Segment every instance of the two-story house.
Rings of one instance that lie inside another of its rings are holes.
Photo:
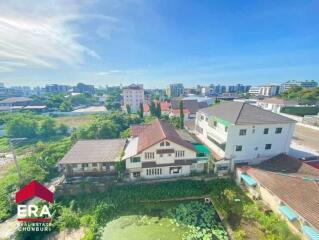
[[[123,158],[126,162],[126,167],[131,179],[140,178],[150,179],[155,178],[165,178],[189,175],[192,171],[199,172],[204,170],[204,165],[207,161],[208,158],[198,157],[197,153],[198,153],[193,144],[182,139],[171,125],[168,123],[157,119],[151,125],[136,125],[132,126],[133,137],[129,141],[125,150],[125,154]]]
[[[214,156],[216,172],[233,170],[235,165],[254,165],[281,153],[288,153],[291,140],[295,125],[295,121],[283,116],[243,102],[228,102],[212,106],[207,108],[201,109],[197,112],[195,124],[195,132],[198,138],[210,148]]]

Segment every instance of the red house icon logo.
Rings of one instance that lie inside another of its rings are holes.
[[[18,204],[29,199],[33,197],[37,197],[48,202],[53,203],[54,199],[54,195],[51,191],[41,184],[35,180],[32,180],[29,184],[25,186],[16,193],[16,203]]]

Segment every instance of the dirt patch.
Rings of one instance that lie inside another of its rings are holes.
[[[296,142],[305,146],[311,148],[315,151],[319,151],[319,131],[305,127],[297,125],[296,126],[293,138],[294,138]]]

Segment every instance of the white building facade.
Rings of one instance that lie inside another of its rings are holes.
[[[288,153],[290,144],[294,129],[295,122],[290,119],[245,103],[231,102],[199,110],[197,114],[195,124],[195,131],[198,138],[213,151],[215,160],[215,171],[226,171],[233,170],[236,164],[244,164],[252,165],[257,164],[264,160],[281,153]]]
[[[139,84],[140,85],[133,84],[129,86],[123,88],[123,101],[125,111],[126,109],[126,105],[130,106],[131,112],[135,113],[138,111],[139,111],[140,104],[143,104],[144,102],[144,92],[143,85]]]
[[[163,178],[167,178],[185,176],[189,175],[192,172],[200,172],[204,171],[204,165],[208,162],[208,157],[197,157],[198,152],[197,152],[193,145],[180,138],[172,127],[168,126],[168,123],[163,123],[162,121],[156,120],[155,122],[146,128],[137,136],[131,139],[130,140],[125,150],[125,154],[123,158],[126,162],[126,168],[129,175],[132,180],[142,178],[146,179]]]

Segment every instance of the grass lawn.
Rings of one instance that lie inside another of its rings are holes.
[[[64,124],[71,128],[75,128],[80,127],[92,121],[96,115],[97,114],[91,114],[89,115],[73,116],[69,116],[57,117],[56,120],[58,124]]]

